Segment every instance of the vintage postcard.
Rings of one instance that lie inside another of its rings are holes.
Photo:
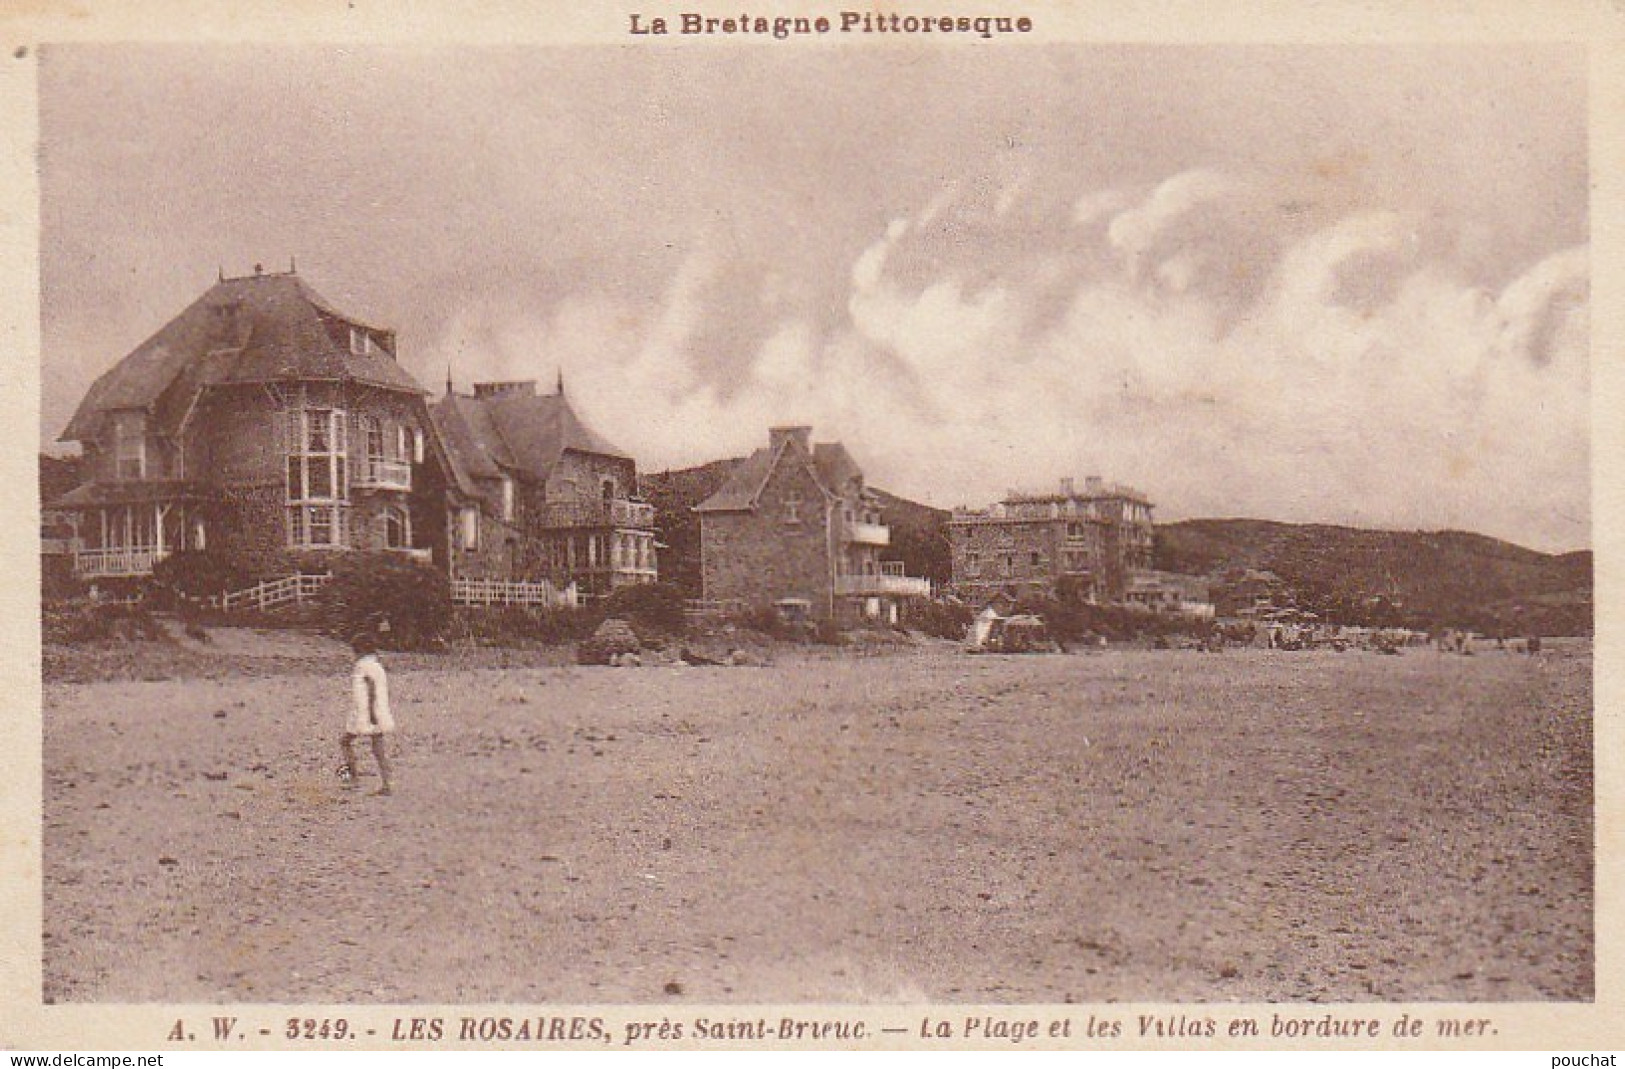
[[[31,1049],[901,1048],[1606,1050],[1624,1044],[1619,989],[1618,462],[1622,10],[1616,5],[1166,5],[717,6],[356,4],[52,8],[0,18],[7,191],[10,628],[2,1044]]]

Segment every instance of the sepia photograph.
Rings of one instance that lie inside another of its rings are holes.
[[[897,1040],[1037,1040],[953,1006],[1164,1004],[1166,1013],[1078,1015],[1076,1040],[1212,1040],[1217,1006],[1276,1005],[1274,1039],[1325,1039],[1348,1004],[1592,1004],[1597,997],[1589,50],[1575,41],[1197,43],[1055,40],[1031,11],[701,20],[627,8],[588,44],[45,40],[37,48],[39,251],[40,966],[43,1004],[512,1005],[513,1016],[418,1017],[412,1039],[622,1041],[600,1018],[540,1018],[523,1006],[647,1006],[676,1016],[676,1041],[874,1041],[802,1006],[941,1006],[947,1032],[908,1016]]]

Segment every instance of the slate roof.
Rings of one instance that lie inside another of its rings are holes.
[[[121,409],[142,409],[154,415],[159,433],[173,433],[198,390],[209,385],[287,381],[347,381],[421,395],[427,392],[397,362],[387,347],[395,345],[393,333],[339,312],[294,273],[247,276],[220,281],[93,383],[59,440],[82,441],[97,437],[104,414]],[[375,351],[359,355],[350,351],[349,327],[367,328],[377,344]]]
[[[498,478],[507,470],[544,481],[566,451],[630,460],[629,456],[596,433],[581,420],[563,395],[506,395],[487,397],[473,397],[452,393],[429,407],[431,416],[444,443],[454,478],[464,494],[476,493],[473,480]]]
[[[197,500],[205,493],[195,482],[178,480],[145,480],[136,481],[93,483],[84,484],[45,504],[46,508],[79,508],[91,506],[123,504],[169,503],[179,500]]]
[[[693,508],[701,512],[746,511],[753,509],[771,474],[775,456],[772,447],[765,447],[757,450],[734,466],[721,488]],[[815,443],[812,456],[815,479],[827,494],[836,495],[851,478],[861,478],[861,471],[842,443]],[[787,442],[782,448],[791,448]]]
[[[722,485],[710,496],[693,508],[699,512],[744,511],[753,509],[770,473],[775,453],[764,446],[734,465]]]

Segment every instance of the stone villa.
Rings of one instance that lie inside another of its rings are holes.
[[[904,575],[901,563],[882,560],[891,540],[872,491],[865,486],[862,472],[842,443],[812,443],[810,427],[771,428],[768,444],[735,466],[723,486],[695,508],[700,517],[701,569],[705,600],[776,606],[786,618],[808,617],[848,623],[866,619],[896,623],[907,600],[930,596],[930,581]]]
[[[603,595],[618,587],[655,581],[657,575],[653,506],[634,500],[638,477],[634,460],[588,428],[567,401],[561,376],[554,395],[537,395],[535,381],[474,384],[472,396],[455,393],[448,379],[446,396],[431,407],[431,415],[446,452],[452,477],[446,494],[453,521],[448,564],[454,577],[546,579],[560,588],[573,583],[584,594]]]
[[[1056,493],[1012,493],[986,509],[954,509],[948,524],[954,591],[974,603],[983,604],[1001,594],[1011,598],[1050,592],[1065,581],[1076,583],[1093,602],[1121,602],[1131,588],[1131,575],[1152,568],[1153,505],[1137,491],[1090,476],[1080,491],[1072,479],[1062,479]]]

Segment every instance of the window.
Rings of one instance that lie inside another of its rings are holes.
[[[602,498],[605,502],[609,502],[615,499],[617,495],[617,488],[616,481],[612,478],[606,478],[602,481],[601,488]]]
[[[514,521],[515,505],[514,483],[511,477],[504,476],[502,482],[502,518],[504,522],[510,523]]]
[[[365,355],[374,351],[375,347],[372,337],[369,332],[361,328],[352,326],[350,330],[350,350],[355,355]]]
[[[973,577],[981,575],[981,561],[979,553],[972,552],[967,554],[966,561],[966,570],[968,575]]]
[[[362,424],[365,437],[366,452],[369,469],[375,472],[385,457],[385,429],[381,422],[373,417],[365,417]]]
[[[334,544],[334,525],[331,509],[324,507],[310,507],[307,509],[309,532],[309,541],[311,545],[328,546]]]
[[[1030,553],[1030,565],[1034,568],[1040,567],[1042,563],[1042,553],[1035,551]]]
[[[288,507],[288,544],[295,548],[347,546],[348,473],[346,451],[346,415],[342,410],[327,408],[290,409],[284,413],[286,453],[285,497]]]
[[[464,551],[477,551],[479,539],[479,514],[477,509],[473,507],[464,507],[459,511],[460,540]]]
[[[792,488],[783,497],[784,515],[784,522],[788,524],[797,524],[801,523],[800,509],[804,499],[796,488]]]
[[[114,418],[114,426],[116,478],[120,480],[137,480],[145,477],[145,418],[140,412],[117,413]]]
[[[412,542],[409,516],[404,509],[394,506],[385,509],[380,518],[383,532],[383,541],[386,548],[393,549],[411,548]]]
[[[338,505],[298,505],[289,508],[289,545],[295,548],[335,548],[348,545],[348,510]]]

